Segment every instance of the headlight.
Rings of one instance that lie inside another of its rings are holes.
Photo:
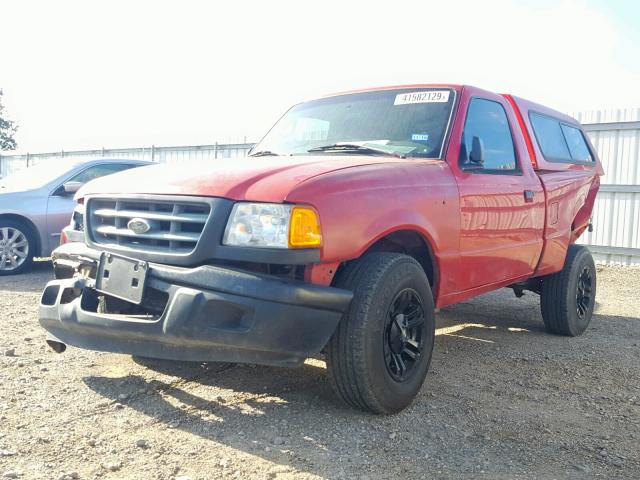
[[[277,248],[312,248],[321,246],[321,232],[317,213],[311,207],[280,204],[252,203],[236,203],[233,208],[227,224],[223,241],[224,245],[254,247]]]

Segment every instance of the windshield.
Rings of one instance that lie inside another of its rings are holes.
[[[285,114],[253,150],[254,154],[293,155],[327,153],[378,153],[386,151],[413,157],[438,158],[442,155],[442,150],[456,91],[443,88],[414,88],[394,90],[375,91],[342,95],[320,99],[296,105]],[[342,144],[372,148],[345,148]]]
[[[21,190],[27,190],[36,189],[45,185],[59,177],[80,163],[77,159],[75,160],[66,160],[44,161],[36,165],[25,168],[8,176],[0,181],[0,189]]]

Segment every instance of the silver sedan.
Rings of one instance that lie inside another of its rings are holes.
[[[152,164],[152,162],[120,159],[78,160],[47,161],[32,167],[27,168],[0,181],[0,275],[15,274],[20,273],[29,267],[34,257],[46,257],[59,245],[61,231],[68,223],[74,209],[73,195],[84,183],[97,178],[131,168]]]

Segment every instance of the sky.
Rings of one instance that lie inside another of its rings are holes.
[[[633,0],[585,0],[385,1],[243,1],[66,1],[0,0],[0,84],[7,115],[18,123],[18,153],[83,149],[185,145],[256,141],[293,104],[328,93],[366,87],[415,83],[462,83],[521,96],[564,112],[640,106],[640,2]]]

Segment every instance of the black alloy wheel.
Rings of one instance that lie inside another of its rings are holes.
[[[569,336],[576,336],[582,334],[587,328],[592,318],[596,303],[596,270],[594,261],[588,249],[581,245],[572,245],[568,248],[563,270],[541,278],[541,311],[546,330],[551,333]]]
[[[422,332],[425,321],[424,309],[418,293],[409,287],[398,293],[392,302],[387,317],[387,323],[384,333],[384,340],[383,345],[385,362],[389,373],[396,382],[403,382],[410,378],[415,371],[415,366],[419,361],[422,354],[423,343]]]
[[[435,337],[435,325],[434,302],[429,281],[423,268],[415,259],[407,255],[393,252],[372,252],[349,264],[338,273],[334,286],[350,290],[354,293],[354,297],[327,346],[326,357],[329,378],[337,395],[349,405],[362,410],[382,414],[391,414],[406,408],[419,394],[430,364]]]
[[[578,279],[576,291],[576,298],[577,314],[580,319],[584,319],[588,312],[591,304],[593,289],[593,277],[589,268],[585,267],[582,271]]]

